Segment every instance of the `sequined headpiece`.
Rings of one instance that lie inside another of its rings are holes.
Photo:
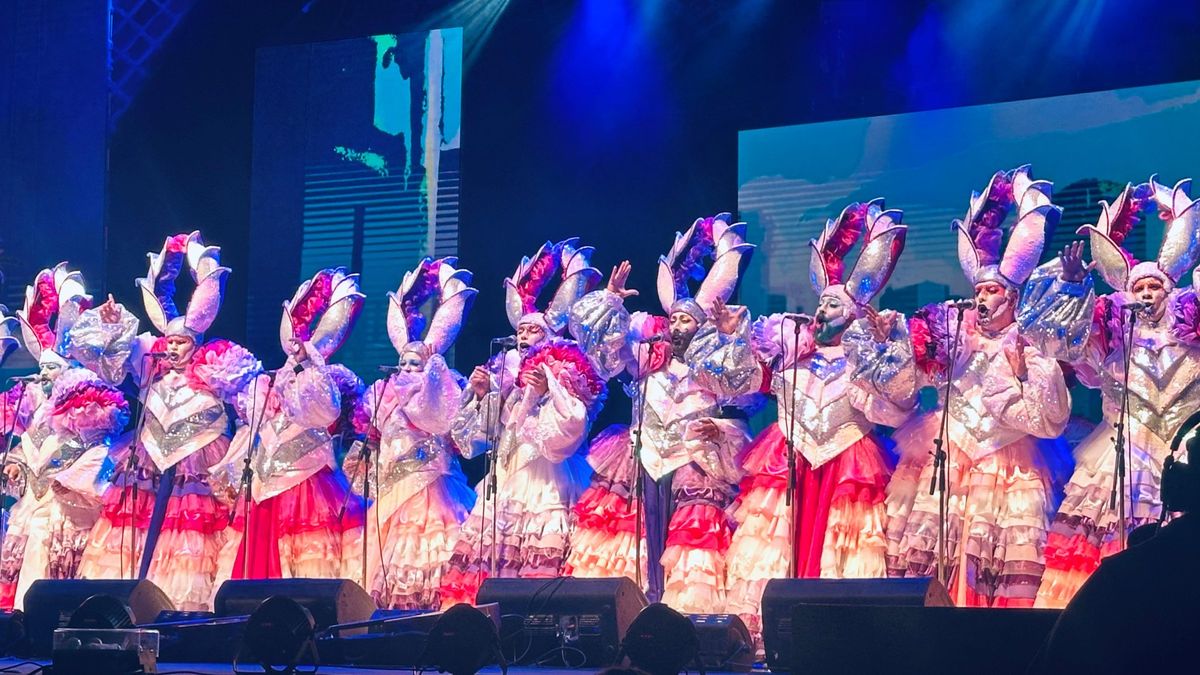
[[[16,313],[20,323],[26,349],[41,363],[51,363],[66,364],[64,357],[70,330],[82,312],[91,307],[92,299],[86,292],[82,276],[78,271],[69,270],[66,262],[62,262],[51,269],[43,269],[36,276],[33,284],[26,288],[24,307]]]
[[[325,268],[300,285],[291,300],[284,302],[280,330],[280,343],[286,353],[290,352],[290,343],[294,338],[311,345],[327,361],[344,343],[357,320],[364,304],[365,296],[359,289],[358,274],[348,274],[345,268]]]
[[[958,233],[958,254],[963,272],[972,285],[995,280],[1010,289],[1017,290],[1027,281],[1037,265],[1045,243],[1047,230],[1053,230],[1061,216],[1061,208],[1051,203],[1052,183],[1041,180],[1035,181],[1029,176],[1030,166],[1025,165],[1016,169],[994,174],[982,194],[973,193],[965,220],[954,220],[953,226]],[[1001,257],[1000,250],[1003,237],[1003,224],[1014,205],[1017,209],[1016,222],[1011,228],[1007,245]]]
[[[1170,291],[1200,258],[1200,210],[1188,195],[1190,179],[1181,180],[1172,188],[1161,185],[1153,175],[1149,182],[1137,185],[1128,184],[1113,203],[1101,202],[1101,213],[1095,225],[1085,225],[1078,229],[1079,234],[1089,233],[1091,253],[1103,278],[1112,288],[1129,291],[1137,280],[1147,277],[1159,278]],[[1151,203],[1157,204],[1160,215],[1167,223],[1157,260],[1140,262],[1121,245]]]
[[[674,243],[667,253],[659,258],[657,289],[661,306],[669,314],[682,311],[691,315],[701,323],[707,320],[715,300],[728,301],[736,288],[743,265],[748,262],[755,247],[745,242],[745,222],[733,223],[730,213],[721,213],[712,217],[697,219],[685,233],[676,232]],[[693,297],[688,281],[699,281],[700,285]],[[711,266],[706,268],[706,261],[711,258]]]
[[[811,241],[810,280],[815,293],[819,296],[827,290],[841,291],[857,306],[867,305],[885,286],[893,271],[904,246],[907,227],[900,223],[903,215],[900,210],[884,210],[884,199],[878,198],[866,203],[853,203],[844,208],[837,219],[828,220],[818,239]],[[860,238],[863,242],[861,253],[849,273],[845,274],[845,257]]]
[[[141,290],[145,309],[151,322],[157,330],[167,336],[187,336],[199,343],[204,333],[214,321],[221,304],[225,280],[230,270],[219,265],[220,249],[215,246],[205,246],[198,230],[188,234],[180,234],[168,237],[159,253],[148,252],[149,266],[147,277],[137,279],[136,283]],[[180,314],[175,301],[175,282],[185,262],[195,283],[195,288],[184,313]]]
[[[431,353],[442,354],[452,346],[479,291],[469,286],[473,277],[470,271],[456,268],[457,257],[446,257],[435,260],[427,256],[411,271],[406,272],[397,291],[388,293],[389,303],[387,318],[388,336],[397,353],[402,355],[410,343],[419,342],[425,345]],[[422,312],[425,305],[436,302],[436,306],[426,328],[427,318]]]
[[[589,263],[594,247],[578,247],[578,238],[571,238],[557,243],[546,241],[532,258],[523,257],[512,277],[505,279],[507,317],[514,330],[521,324],[535,323],[545,329],[548,335],[559,335],[567,327],[571,306],[597,286],[602,274]],[[559,285],[544,310],[538,309],[538,299],[551,280],[561,272]]]

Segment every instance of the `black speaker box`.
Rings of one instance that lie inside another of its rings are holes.
[[[214,608],[217,617],[251,615],[265,599],[274,596],[285,596],[305,607],[312,614],[318,632],[336,624],[360,621],[370,618],[376,607],[375,601],[356,583],[346,579],[295,579],[230,580],[222,584],[215,597]]]
[[[51,653],[53,633],[55,629],[66,626],[75,610],[87,599],[96,595],[107,595],[115,597],[130,608],[136,624],[152,623],[160,612],[174,610],[173,605],[162,590],[148,580],[39,580],[32,583],[25,597],[25,625],[33,653],[39,656],[47,656]]]
[[[952,602],[944,587],[933,578],[914,578],[910,579],[775,579],[768,581],[763,593],[762,606],[763,636],[768,666],[773,670],[787,669],[792,664],[793,608],[801,603],[829,605],[926,606],[950,606]]]
[[[578,668],[597,668],[615,664],[620,652],[620,644],[630,624],[648,604],[643,592],[628,577],[592,579],[560,577],[551,579],[521,579],[491,578],[484,581],[476,598],[479,604],[498,603],[502,619],[500,644],[507,662],[528,665],[559,665]]]
[[[855,674],[870,672],[920,673],[926,675],[969,673],[979,675],[1025,673],[1061,613],[1057,610],[965,608],[944,607],[800,604],[793,608],[793,641],[792,660],[784,667],[794,673]]]

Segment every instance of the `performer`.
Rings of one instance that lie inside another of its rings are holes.
[[[615,373],[623,366],[634,378],[627,389],[634,400],[634,412],[644,409],[640,461],[647,475],[644,479],[648,595],[683,612],[720,612],[725,604],[725,557],[733,527],[725,511],[732,502],[741,473],[737,462],[749,438],[743,414],[736,409],[757,391],[760,368],[751,350],[745,308],[731,309],[724,304],[736,287],[740,270],[754,249],[744,242],[744,223],[732,223],[729,213],[696,220],[684,235],[677,233],[673,247],[659,260],[658,291],[662,306],[669,316],[669,352],[644,343],[646,339],[664,335],[662,323],[643,316],[633,322],[622,301],[635,292],[624,287],[631,267],[625,262],[615,269],[606,289],[588,295],[575,307],[571,328],[606,372]],[[614,442],[611,432],[590,459],[600,474],[578,517],[581,526],[571,556],[570,572],[580,576],[634,575],[633,504],[607,528],[599,516],[614,500],[604,494],[616,492],[616,499],[629,499],[634,474],[628,443]],[[703,279],[693,299],[687,280]],[[704,270],[707,256],[713,259],[711,270]]]
[[[1180,181],[1172,190],[1153,179],[1148,183],[1126,187],[1112,205],[1103,202],[1098,224],[1085,226],[1100,275],[1117,291],[1096,301],[1090,338],[1072,361],[1081,382],[1102,392],[1104,420],[1076,449],[1077,467],[1065,490],[1066,496],[1050,530],[1045,553],[1047,568],[1037,596],[1037,606],[1063,607],[1104,557],[1120,550],[1121,532],[1157,520],[1162,512],[1161,485],[1163,465],[1171,441],[1183,420],[1200,406],[1200,311],[1195,290],[1176,287],[1200,255],[1200,210],[1188,195],[1189,180]],[[1138,263],[1121,244],[1155,204],[1167,224],[1157,260]],[[1119,508],[1109,500],[1114,495],[1117,452],[1114,446],[1115,425],[1126,422],[1125,523],[1120,522]],[[1122,415],[1122,391],[1128,382],[1128,416]],[[1131,321],[1134,329],[1131,354],[1124,354]],[[1143,309],[1131,310],[1131,302],[1144,303]]]
[[[243,485],[232,482],[239,493],[234,507],[233,532],[223,551],[221,568],[232,578],[338,578],[361,562],[361,509],[350,508],[349,488],[335,462],[336,431],[343,409],[339,379],[358,379],[346,369],[327,362],[346,341],[361,311],[365,297],[359,290],[358,278],[340,267],[321,270],[299,287],[291,300],[284,303],[279,340],[287,357],[280,370],[261,374],[240,394],[244,420],[220,465],[224,479],[242,475],[249,454],[250,480],[249,504]]]
[[[779,421],[766,428],[749,448],[743,466],[746,473],[734,510],[737,526],[729,552],[728,573],[729,599],[727,611],[740,614],[755,636],[761,635],[760,603],[767,580],[789,576],[793,535],[797,554],[795,573],[799,577],[866,578],[886,576],[885,492],[892,460],[873,424],[899,427],[916,405],[916,381],[910,340],[904,323],[892,312],[879,314],[868,305],[887,283],[902,250],[906,233],[900,210],[885,211],[883,199],[848,205],[835,220],[830,220],[812,247],[812,282],[819,299],[815,317],[776,314],[758,319],[753,326],[752,343],[761,360],[770,367],[770,388],[778,402]],[[788,433],[794,434],[797,490],[791,508],[787,505]],[[862,250],[850,272],[844,273],[844,258],[861,238]]]
[[[198,232],[167,237],[160,253],[151,253],[148,275],[137,281],[150,322],[165,336],[137,335],[138,320],[114,301],[83,313],[71,331],[72,355],[112,382],[120,382],[129,372],[142,393],[143,405],[135,446],[114,454],[115,472],[103,498],[102,516],[93,529],[80,569],[80,577],[96,579],[132,578],[143,572],[182,610],[208,609],[228,520],[228,507],[217,498],[210,480],[210,469],[229,451],[228,421],[225,408],[262,368],[246,349],[225,340],[204,341],[203,335],[217,315],[228,269],[219,265],[219,247],[205,247]],[[185,263],[197,284],[185,312],[180,314],[174,301],[175,281]],[[138,567],[148,549],[148,566]],[[150,527],[154,518],[162,527]]]
[[[469,379],[462,406],[451,427],[452,438],[466,456],[479,456],[495,440],[496,493],[487,495],[487,476],[478,486],[479,497],[463,528],[442,581],[441,605],[473,601],[479,586],[493,568],[492,549],[496,541],[495,573],[501,577],[544,578],[559,576],[568,545],[569,513],[590,475],[581,450],[591,421],[603,403],[605,384],[577,343],[560,337],[573,304],[599,281],[599,272],[590,266],[591,247],[576,248],[576,238],[554,244],[546,242],[532,259],[524,258],[512,277],[506,280],[506,310],[516,333],[516,349],[504,351],[486,366],[476,367]],[[561,273],[561,282],[545,312],[537,311],[536,300],[554,275]]]
[[[7,480],[24,485],[24,491],[12,508],[0,555],[0,609],[22,609],[26,591],[36,579],[74,579],[90,532],[99,515],[101,493],[105,485],[101,468],[129,418],[129,407],[123,394],[90,371],[64,358],[73,321],[91,304],[80,274],[61,263],[54,268],[42,270],[27,289],[24,309],[18,313],[27,349],[39,362],[39,377],[6,393],[0,400],[4,409],[4,432],[19,435],[20,443],[7,454],[4,469]],[[8,335],[7,320],[0,313],[0,362],[16,342]]]
[[[935,470],[934,442],[947,404],[945,378],[950,377],[946,442],[948,503],[945,572],[950,592],[957,605],[1007,607],[1032,605],[1043,567],[1042,552],[1053,503],[1053,467],[1059,460],[1051,445],[1040,445],[1037,439],[1053,439],[1062,433],[1070,410],[1069,396],[1058,364],[1026,343],[1014,318],[1021,287],[1034,271],[1044,244],[1046,228],[1057,223],[1061,210],[1051,203],[1051,184],[1030,179],[1028,166],[995,174],[983,194],[972,197],[965,222],[957,221],[960,264],[975,290],[974,308],[958,311],[953,304],[938,304],[918,311],[910,326],[914,352],[926,382],[939,388],[939,410],[906,423],[894,435],[902,461],[888,487],[889,574],[909,576],[934,576],[938,571],[939,495],[929,493]],[[1014,206],[1018,215],[1003,257],[1000,253],[1003,221]],[[950,364],[948,349],[955,349],[957,356]]]
[[[373,447],[364,464],[360,446],[347,455],[347,472],[361,492],[362,478],[370,467],[373,501],[367,513],[367,526],[371,532],[369,590],[381,607],[397,609],[439,609],[442,572],[450,558],[462,524],[476,499],[459,465],[456,448],[450,440],[450,428],[462,397],[463,378],[446,364],[443,353],[451,347],[478,292],[470,286],[471,272],[455,268],[457,258],[425,259],[404,276],[397,293],[389,293],[387,333],[400,358],[396,373],[372,385],[366,396],[364,410],[356,417]],[[427,329],[422,307],[436,298],[437,307]]]

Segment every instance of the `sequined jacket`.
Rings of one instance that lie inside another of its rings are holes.
[[[272,377],[265,373],[243,391],[238,405],[242,419],[222,466],[241,468],[247,450],[251,452],[252,483],[251,494],[256,503],[279,495],[303,482],[325,468],[335,469],[334,446],[336,441],[328,429],[341,415],[341,400],[339,390],[317,354],[300,373],[294,372],[291,360]],[[251,447],[252,432],[257,426],[258,442]]]
[[[91,508],[97,506],[106,484],[102,470],[111,445],[121,430],[116,428],[98,430],[85,437],[60,428],[53,420],[53,404],[40,386],[26,387],[25,400],[17,416],[14,430],[21,440],[9,453],[7,461],[20,467],[25,487],[25,494],[13,509],[13,517],[26,510],[54,499],[76,508]],[[52,489],[56,482],[62,491],[57,493]]]
[[[732,484],[741,478],[739,455],[750,438],[744,420],[731,418],[722,412],[745,403],[747,397],[758,391],[761,369],[749,345],[749,322],[744,322],[733,335],[723,335],[710,323],[701,327],[681,358],[672,358],[664,367],[640,377],[643,362],[634,352],[630,329],[630,317],[619,296],[603,289],[588,294],[572,308],[570,329],[605,378],[627,369],[635,379],[626,389],[633,400],[632,428],[637,430],[639,403],[644,388],[646,398],[642,434],[641,461],[648,474],[657,480],[693,461],[710,475]],[[699,438],[696,431],[698,422],[711,419],[722,431],[721,439],[714,443]]]
[[[418,374],[396,373],[368,388],[364,405],[367,418],[380,434],[378,494],[378,507],[385,513],[391,513],[440,477],[462,472],[450,436],[450,430],[462,396],[460,378],[449,368],[441,355],[434,354],[428,361],[423,372]],[[356,444],[346,458],[346,474],[361,483],[361,471],[357,467],[360,449]]]
[[[898,320],[889,341],[876,343],[864,319],[855,321],[843,333],[841,345],[814,345],[809,352],[792,356],[792,345],[783,345],[788,336],[780,337],[780,332],[765,326],[782,324],[782,318],[776,315],[755,322],[765,328],[754,333],[770,343],[758,351],[776,355],[771,364],[771,390],[778,402],[779,428],[785,437],[794,430],[796,448],[813,468],[820,467],[871,432],[875,423],[898,427],[915,408],[917,387],[911,345],[905,323]]]
[[[497,480],[503,498],[535,498],[547,505],[564,505],[573,503],[586,479],[586,465],[576,452],[585,440],[591,419],[591,410],[546,369],[548,384],[546,393],[536,397],[530,388],[516,386],[521,357],[517,350],[511,350],[493,365],[491,390],[480,400],[468,389],[451,426],[451,435],[455,443],[468,459],[487,452],[490,438],[497,437]]]
[[[1144,451],[1159,464],[1166,458],[1172,438],[1189,415],[1200,407],[1200,342],[1189,338],[1189,330],[1177,330],[1177,323],[1184,320],[1177,311],[1182,303],[1196,303],[1192,290],[1176,289],[1166,298],[1167,310],[1157,323],[1138,316],[1134,326],[1133,348],[1130,355],[1129,386],[1129,436],[1131,444]],[[1087,327],[1087,338],[1060,350],[1063,358],[1070,361],[1080,382],[1101,392],[1104,418],[1109,427],[1120,418],[1122,396],[1125,385],[1125,357],[1123,344],[1128,338],[1130,314],[1119,307],[1128,300],[1126,293],[1114,293],[1099,299],[1102,311],[1097,311],[1097,298],[1089,292],[1085,310],[1080,311],[1079,321]]]
[[[163,371],[157,368],[154,360],[146,357],[152,350],[156,338],[148,334],[137,334],[138,320],[122,306],[120,321],[110,324],[102,321],[96,308],[82,313],[71,331],[71,356],[113,385],[119,385],[129,373],[137,385],[145,390],[145,418],[138,442],[160,471],[164,471],[228,433],[229,421],[225,408],[226,399],[218,395],[216,386],[200,386],[182,371],[175,369]],[[209,370],[214,380],[223,376],[214,368]],[[241,378],[242,374],[230,374],[232,379]]]

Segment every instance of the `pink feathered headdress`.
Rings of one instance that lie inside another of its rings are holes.
[[[683,233],[676,232],[674,241],[668,253],[660,257],[657,281],[657,291],[662,309],[669,314],[678,311],[686,311],[694,316],[697,308],[706,314],[710,312],[716,300],[727,301],[736,288],[743,265],[748,261],[755,247],[745,242],[745,222],[734,223],[730,213],[721,213],[711,217],[698,219]],[[693,297],[690,282],[699,282],[699,286]]]
[[[1031,179],[1029,164],[1010,171],[995,172],[982,194],[973,192],[966,218],[952,222],[958,234],[958,256],[964,274],[972,284],[995,280],[1010,289],[1018,289],[1028,280],[1038,263],[1045,243],[1047,230],[1055,228],[1061,216],[1061,208],[1051,203],[1052,182]],[[1008,243],[1001,256],[1000,249],[1003,238],[1003,224],[1014,205],[1017,210],[1016,222],[1011,229]]]
[[[220,265],[220,247],[204,245],[199,230],[188,234],[180,234],[167,237],[160,252],[148,252],[149,264],[147,276],[135,281],[142,292],[143,304],[151,322],[159,332],[165,335],[183,335],[199,341],[214,321],[222,301],[225,280],[230,270]],[[175,282],[185,262],[196,284],[185,312],[180,314],[175,301]]]
[[[818,239],[811,241],[810,280],[815,293],[819,296],[828,288],[843,285],[847,295],[859,306],[868,304],[885,286],[894,269],[905,243],[907,227],[900,222],[903,216],[900,210],[885,210],[883,198],[877,198],[866,203],[853,203],[844,208],[837,219],[828,220]],[[845,274],[845,257],[860,238],[863,242],[861,252],[849,273]]]
[[[1129,183],[1112,204],[1102,201],[1100,217],[1095,225],[1083,225],[1077,233],[1089,235],[1091,252],[1101,276],[1115,289],[1128,291],[1138,279],[1150,276],[1160,279],[1169,290],[1175,287],[1200,256],[1200,210],[1188,195],[1190,179],[1181,180],[1172,188],[1161,185],[1153,175],[1149,182],[1135,186]],[[1152,204],[1157,204],[1161,219],[1168,221],[1156,261],[1139,262],[1121,245]]]
[[[86,294],[82,274],[69,269],[66,262],[61,262],[53,268],[41,270],[35,278],[34,283],[26,288],[24,307],[16,313],[20,321],[26,349],[40,361],[46,358],[65,363],[61,355],[65,352],[70,329],[83,311],[91,307],[92,297]]]
[[[507,317],[514,330],[522,323],[538,322],[552,334],[560,334],[568,324],[571,306],[600,283],[601,273],[590,264],[593,247],[578,247],[578,238],[571,238],[557,243],[545,242],[532,258],[523,257],[512,277],[505,279]],[[538,310],[539,297],[556,275],[560,277],[559,285],[544,310]]]
[[[457,257],[446,257],[436,260],[426,256],[412,271],[406,272],[397,291],[388,293],[389,303],[387,321],[388,336],[398,354],[402,354],[406,346],[413,342],[422,342],[433,353],[442,354],[452,346],[479,291],[469,286],[473,277],[469,270],[455,268]],[[436,306],[426,332],[426,317],[423,313],[424,306],[434,302]]]
[[[313,277],[300,285],[292,299],[284,303],[280,329],[280,343],[285,353],[289,353],[292,339],[311,344],[326,361],[343,345],[361,312],[365,297],[359,290],[358,274],[348,274],[345,268],[327,268],[317,272]]]

